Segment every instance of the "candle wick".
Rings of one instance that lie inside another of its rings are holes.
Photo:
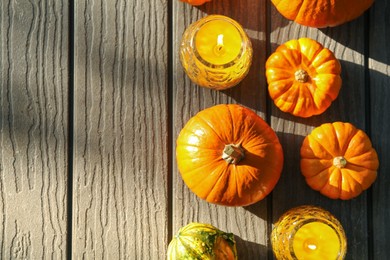
[[[223,55],[224,53],[224,42],[223,40],[224,36],[223,34],[219,34],[217,37],[217,45],[215,47],[215,51],[218,56]]]

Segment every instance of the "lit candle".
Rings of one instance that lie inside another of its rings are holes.
[[[219,15],[210,15],[201,19],[189,26],[183,35],[180,50],[180,57],[184,70],[192,81],[201,86],[220,90],[232,87],[238,84],[248,73],[252,58],[252,49],[250,40],[241,26],[234,20],[225,16]]]
[[[311,206],[301,206],[288,211],[280,217],[271,234],[271,242],[274,253],[277,259],[300,259],[315,260],[320,259],[324,260],[329,259],[344,259],[346,252],[347,245],[345,233],[339,221],[330,213],[322,208]]]

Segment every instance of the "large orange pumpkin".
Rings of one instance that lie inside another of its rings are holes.
[[[324,195],[330,198],[347,200],[356,197],[371,186],[377,177],[377,171],[379,164],[377,153],[373,147],[369,138],[365,132],[355,127],[350,123],[336,122],[334,123],[326,123],[314,129],[304,140],[300,150],[301,156],[301,171],[306,180],[307,184],[313,189],[319,191]]]
[[[203,4],[207,2],[209,2],[212,0],[180,0],[180,1],[190,4],[194,6],[198,6]]]
[[[271,192],[279,179],[283,164],[283,155],[282,148],[275,133],[269,125],[253,111],[240,105],[223,105],[211,107],[201,111],[189,120],[179,134],[177,141],[176,153],[178,168],[185,183],[196,195],[208,202],[228,206],[245,206],[259,201]]]
[[[285,112],[301,117],[308,117],[323,113],[337,97],[341,88],[342,80],[340,75],[341,71],[341,65],[332,52],[313,39],[305,38],[301,38],[297,40],[291,40],[279,46],[273,54],[267,59],[266,66],[266,76],[268,84],[269,95],[274,101],[275,105]]]
[[[373,4],[374,0],[334,0],[330,1],[326,0],[271,0],[279,12],[286,18],[294,21],[299,24],[316,28],[331,27],[339,25],[355,19],[361,15]]]

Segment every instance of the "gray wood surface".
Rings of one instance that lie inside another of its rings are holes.
[[[167,6],[165,2],[157,1],[94,1],[75,1],[75,82],[74,121],[73,218],[73,250],[72,255],[74,259],[163,259],[167,245],[168,228],[167,199],[168,160],[167,105],[167,51],[168,46],[167,37]]]
[[[0,259],[65,259],[67,244],[67,186],[68,178],[67,174],[68,88],[68,7],[66,1],[54,0],[52,1],[1,1],[0,6],[0,136],[1,143],[0,154]]]
[[[335,28],[317,29],[298,25],[282,17],[268,0],[214,0],[197,8],[177,0],[165,1],[88,0],[74,1],[51,0],[43,1],[17,1],[5,0],[0,3],[0,259],[165,259],[168,243],[180,227],[193,221],[209,223],[236,236],[239,259],[273,259],[268,237],[274,222],[287,210],[297,205],[314,204],[329,210],[341,221],[348,238],[347,259],[389,259],[390,223],[389,173],[390,122],[388,105],[390,94],[390,52],[388,46],[390,39],[389,0],[377,0],[368,13],[353,21]],[[202,109],[222,103],[238,103],[251,109],[268,122],[276,132],[284,149],[285,161],[283,173],[273,192],[266,199],[247,207],[226,207],[210,204],[196,197],[183,182],[176,166],[175,143],[180,130],[189,119]],[[304,137],[320,124],[335,121],[349,122],[368,133],[378,153],[380,164],[377,180],[372,188],[350,201],[330,200],[307,186],[299,168],[299,150]],[[341,63],[343,83],[339,96],[324,114],[303,120],[282,112],[269,99],[264,72],[265,59],[282,43],[298,37],[312,37],[334,52]],[[179,46],[182,34],[191,23],[209,14],[224,14],[239,22],[250,37],[254,51],[253,62],[249,74],[238,86],[221,92],[200,87],[190,82],[179,61]]]
[[[390,35],[390,25],[389,21],[390,7],[390,1],[386,0],[382,0],[375,3],[369,14],[369,46],[368,50],[369,80],[367,88],[370,99],[370,106],[367,113],[370,121],[370,132],[373,144],[378,153],[380,163],[377,181],[373,185],[372,192],[373,196],[372,201],[372,216],[373,220],[372,225],[372,236],[370,237],[372,244],[372,251],[373,259],[390,259],[390,254],[389,250],[390,244],[390,222],[390,199],[389,194],[390,180],[389,176],[390,162],[390,139],[389,135],[390,131],[390,115],[389,111],[390,93],[390,65],[390,51],[389,47]]]

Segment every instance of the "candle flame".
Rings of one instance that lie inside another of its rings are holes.
[[[217,38],[217,45],[219,46],[223,46],[223,39],[224,35],[223,34],[219,34]]]
[[[224,42],[223,41],[224,36],[223,34],[219,34],[217,37],[217,44],[215,45],[213,51],[214,49],[214,54],[219,57],[225,54]]]

